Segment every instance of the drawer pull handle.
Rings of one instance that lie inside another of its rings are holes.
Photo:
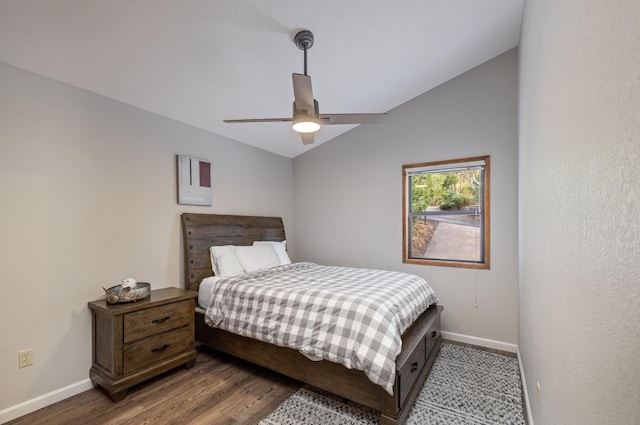
[[[153,319],[152,322],[152,323],[156,324],[160,324],[163,323],[171,318],[171,316],[166,316],[162,318]]]
[[[432,331],[431,336],[432,338],[436,338],[437,336],[437,331]]]
[[[411,372],[413,372],[417,371],[418,367],[418,363],[416,362],[414,362],[411,366]]]
[[[152,349],[151,351],[154,353],[158,353],[163,351],[170,347],[170,344],[164,344],[163,346],[157,347]]]

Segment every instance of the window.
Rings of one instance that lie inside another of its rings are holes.
[[[489,156],[435,162],[403,165],[403,263],[485,269],[489,269]]]

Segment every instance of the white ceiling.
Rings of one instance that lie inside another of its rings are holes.
[[[315,34],[315,43],[308,53],[308,73],[312,78],[314,93],[323,113],[385,112],[478,65],[518,45],[523,0],[269,0],[1,0],[0,5],[0,61],[56,79],[161,115],[288,157],[294,157],[348,130],[354,126],[325,126],[317,133],[315,145],[305,147],[287,123],[224,124],[222,120],[236,118],[291,117],[293,97],[291,73],[303,73],[303,53],[293,43],[293,37],[300,29],[309,29]]]

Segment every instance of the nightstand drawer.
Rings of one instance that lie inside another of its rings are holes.
[[[191,302],[187,301],[174,303],[127,314],[124,315],[124,344],[133,341],[152,335],[186,325],[190,323],[190,315],[195,314],[189,307]]]
[[[157,362],[189,350],[193,336],[191,327],[185,325],[185,327],[168,332],[153,336],[125,345],[123,349],[123,372],[126,374],[134,371],[138,369],[150,366]]]

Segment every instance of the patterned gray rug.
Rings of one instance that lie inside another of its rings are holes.
[[[521,384],[517,359],[457,345],[444,343],[442,348],[424,385],[407,419],[406,425],[525,425],[522,403]],[[282,403],[275,411],[261,421],[259,425],[375,425],[379,423],[379,413],[351,402],[344,403],[341,399],[310,387],[306,387],[301,389]]]

